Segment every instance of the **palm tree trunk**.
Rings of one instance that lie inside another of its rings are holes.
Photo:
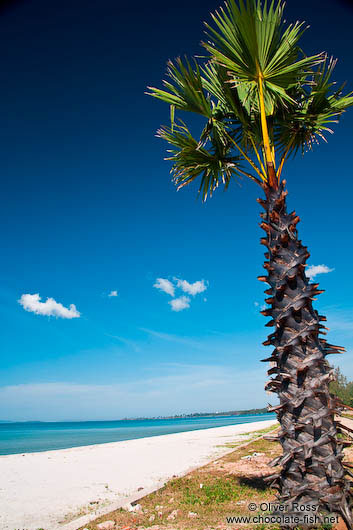
[[[267,234],[261,241],[268,249],[264,266],[269,276],[258,278],[271,286],[266,292],[271,297],[265,301],[271,306],[262,313],[273,318],[266,326],[274,326],[275,330],[264,344],[275,346],[271,357],[264,360],[273,363],[267,374],[275,376],[266,384],[266,389],[279,395],[279,404],[269,410],[276,411],[281,427],[277,438],[283,449],[283,455],[274,461],[273,465],[281,465],[281,473],[269,477],[280,491],[280,500],[288,506],[294,501],[302,504],[319,506],[323,511],[340,514],[344,519],[349,529],[353,527],[350,505],[350,487],[342,464],[343,444],[337,440],[337,425],[334,418],[338,401],[330,395],[328,386],[334,375],[326,359],[327,354],[342,353],[343,348],[329,344],[319,336],[324,326],[319,322],[327,320],[311,307],[314,296],[320,294],[317,284],[310,283],[305,273],[306,262],[309,256],[307,249],[298,239],[296,226],[300,219],[295,213],[287,214],[285,184],[284,180],[277,189],[264,186],[266,200],[257,200],[266,210],[261,216],[263,220],[261,226]]]

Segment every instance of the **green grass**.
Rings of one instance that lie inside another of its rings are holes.
[[[243,497],[252,498],[256,493],[252,488],[241,486],[236,478],[231,476],[224,478],[217,478],[209,483],[208,484],[204,484],[201,490],[198,483],[196,487],[185,486],[183,496],[181,503],[194,506],[196,505],[207,506],[213,504],[221,504],[221,503],[238,501]]]

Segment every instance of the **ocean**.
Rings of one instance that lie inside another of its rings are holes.
[[[275,418],[276,414],[261,414],[259,415],[220,416],[213,416],[190,418],[162,419],[125,420],[109,421],[59,422],[28,422],[0,423],[0,455],[19,454],[31,452],[37,452],[113,442],[181,432],[261,421]]]

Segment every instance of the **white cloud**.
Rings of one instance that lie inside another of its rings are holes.
[[[153,337],[170,342],[173,342],[187,345],[194,348],[201,348],[201,342],[188,337],[175,335],[173,334],[161,332],[153,330],[146,328],[138,328],[142,331],[148,334]]]
[[[108,295],[108,297],[117,297],[118,295],[117,291],[116,290],[112,290]]]
[[[255,301],[254,304],[255,308],[260,308],[260,311],[263,311],[269,308],[270,306],[264,303],[260,304],[259,302]]]
[[[179,287],[185,292],[193,296],[200,293],[204,292],[207,288],[207,287],[204,280],[193,282],[195,283],[190,283],[186,280],[176,279],[177,281],[177,286]]]
[[[129,348],[132,348],[135,352],[139,352],[142,350],[141,349],[137,342],[129,339],[127,339],[124,337],[116,335],[106,334],[106,336],[107,336],[116,340],[117,340]]]
[[[173,297],[175,296],[175,290],[178,289],[194,297],[196,295],[203,292],[207,289],[207,285],[205,280],[196,281],[193,283],[189,283],[188,281],[176,278],[173,279],[175,283],[167,279],[161,278],[157,278],[154,287],[168,294]],[[187,296],[180,296],[180,297],[170,301],[171,309],[177,312],[181,311],[190,307],[191,299]],[[204,302],[208,299],[204,298]]]
[[[333,271],[335,269],[331,269],[327,266],[322,264],[323,265],[312,265],[307,269],[306,274],[309,278],[313,279],[316,275],[321,274],[325,274]]]
[[[157,278],[156,283],[152,286],[174,297],[175,293],[175,288],[173,284],[169,280],[161,278]]]
[[[64,307],[61,303],[56,302],[53,298],[47,298],[46,302],[40,302],[41,298],[39,294],[23,294],[18,301],[26,311],[32,312],[39,315],[54,316],[67,319],[78,318],[80,317],[80,312],[78,312],[75,305],[71,304],[68,308]]]
[[[168,303],[171,305],[173,311],[179,312],[190,307],[190,298],[185,296],[180,297],[172,300]]]

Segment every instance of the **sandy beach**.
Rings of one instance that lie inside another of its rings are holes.
[[[36,530],[40,528],[47,530],[74,530],[99,515],[125,505],[158,488],[174,475],[182,475],[189,471],[223,455],[232,450],[224,445],[245,438],[240,434],[253,432],[276,424],[275,419],[250,423],[110,443],[37,453],[0,456],[0,530],[13,530],[17,529]]]

